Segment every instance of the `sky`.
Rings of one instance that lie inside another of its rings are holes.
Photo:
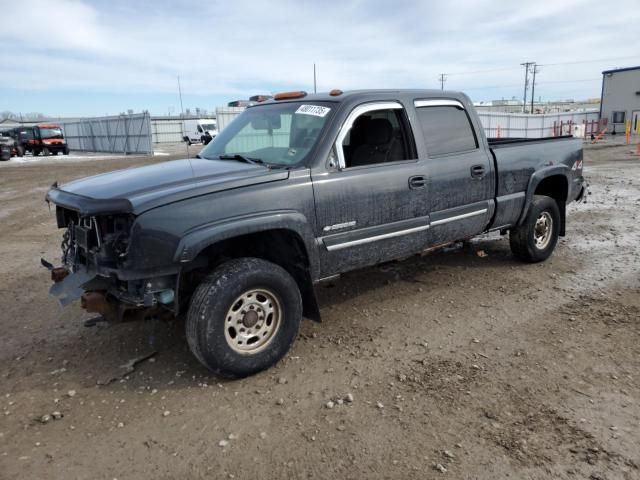
[[[173,1],[165,0],[0,0],[3,21],[0,30],[0,111],[39,112],[53,116],[93,116],[147,110],[155,115],[178,114],[181,110],[177,79],[179,75],[185,109],[203,108],[211,112],[218,106],[253,95],[297,89],[313,92],[313,63],[317,65],[317,90],[368,88],[440,88],[439,74],[446,73],[445,89],[465,91],[475,102],[523,96],[524,62],[536,62],[540,65],[536,80],[536,100],[586,99],[600,96],[602,69],[640,65],[640,10],[637,0],[617,0],[614,8],[599,0],[457,0],[453,1],[357,0],[272,0],[268,2],[236,0]]]

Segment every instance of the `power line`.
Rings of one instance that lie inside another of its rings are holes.
[[[537,82],[540,84],[546,84],[565,83],[571,83],[592,82],[600,82],[603,80],[600,78],[594,78],[592,79],[583,79],[565,80],[549,81]]]
[[[594,63],[619,60],[635,58],[640,59],[640,56],[635,55],[633,56],[618,57],[599,59],[585,60],[573,61],[563,62],[544,64],[540,64],[540,66],[550,66],[571,65],[575,64]]]
[[[539,66],[556,66],[589,63],[594,63],[630,59],[634,58],[640,60],[640,56],[635,55],[633,56],[629,56],[605,58],[598,59],[582,60],[564,62],[560,62],[541,64],[536,64]],[[519,69],[518,67],[499,67],[499,68],[480,70],[471,71],[451,72],[447,73],[448,76],[467,75],[486,73],[490,73],[507,71],[511,71]]]
[[[516,67],[504,67],[500,68],[483,70],[472,71],[460,72],[449,73],[446,75],[468,75],[473,74],[490,73],[506,71],[514,70],[519,69]]]
[[[571,83],[594,82],[600,82],[602,78],[595,78],[591,79],[577,79],[573,80],[545,81],[536,81],[536,85],[541,85],[563,83]],[[523,84],[504,84],[502,85],[490,85],[480,86],[460,87],[464,90],[490,89],[521,87]]]

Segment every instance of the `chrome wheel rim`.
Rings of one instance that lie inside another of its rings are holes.
[[[549,244],[551,240],[552,236],[553,226],[553,220],[551,216],[548,212],[542,212],[537,219],[535,224],[534,231],[534,239],[536,247],[541,250],[545,249]]]
[[[282,309],[276,294],[266,289],[252,289],[241,294],[231,305],[225,318],[225,338],[230,348],[239,354],[255,354],[263,350],[272,342],[282,323]]]

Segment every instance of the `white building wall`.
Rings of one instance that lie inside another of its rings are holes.
[[[614,126],[617,133],[624,133],[624,122],[614,123],[613,121],[614,117],[613,112],[619,111],[625,112],[624,119],[634,121],[634,111],[636,117],[640,116],[640,67],[632,70],[618,71],[603,74],[602,110],[600,115],[604,119],[608,119],[609,125],[608,131],[612,133]]]

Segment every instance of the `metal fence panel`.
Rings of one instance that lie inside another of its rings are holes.
[[[160,120],[152,119],[151,124],[152,140],[154,144],[159,143],[178,143],[183,142],[183,122],[181,119],[169,120]]]
[[[512,113],[479,111],[478,115],[488,137],[494,138],[498,137],[505,138],[515,137],[528,138],[540,138],[571,134],[568,126],[572,124],[580,125],[584,123],[597,122],[599,118],[599,111],[571,112],[544,114],[518,114]],[[560,125],[564,126],[561,132]]]
[[[216,114],[218,130],[220,132],[234,120],[241,113],[245,110],[245,107],[216,107]]]
[[[60,122],[64,130],[65,137],[70,150],[75,151],[83,151],[134,154],[152,154],[153,151],[149,112],[144,113],[83,119],[65,122]]]

